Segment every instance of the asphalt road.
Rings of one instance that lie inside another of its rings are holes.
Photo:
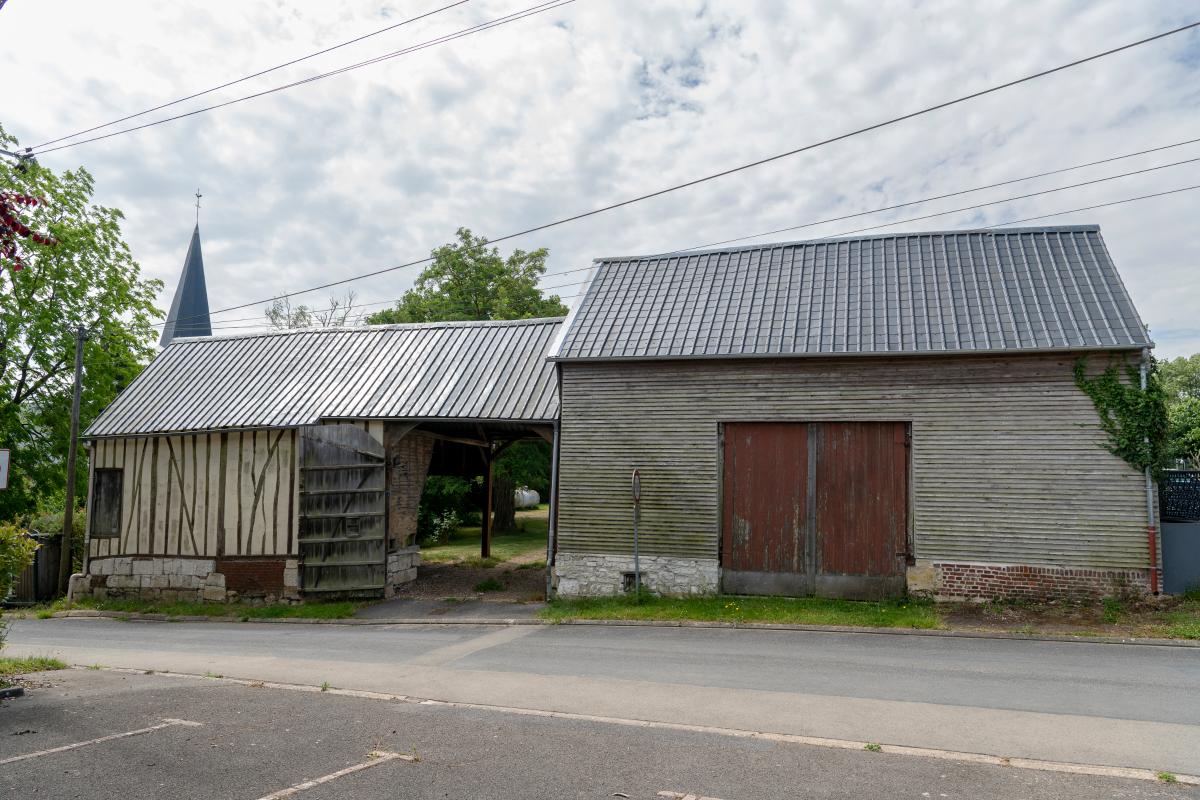
[[[365,768],[297,792],[299,800],[432,798],[627,798],[658,800],[662,791],[732,800],[792,800],[796,798],[990,798],[1124,799],[1196,797],[1196,789],[1143,781],[1074,775],[728,737],[716,734],[641,729],[597,723],[233,685],[215,680],[81,670],[44,674],[47,684],[0,708],[0,794],[7,797],[106,800],[257,800],[363,764]],[[414,760],[371,757],[371,753],[400,753]],[[163,725],[135,736],[94,740]],[[55,748],[81,743],[79,748],[54,752]]]
[[[119,622],[99,618],[14,621],[9,639],[13,653],[56,654],[74,663],[225,675],[282,682],[320,684],[471,703],[855,740],[1071,762],[1200,774],[1200,649],[1085,643],[724,629],[571,626],[525,627],[453,625],[366,626]]]

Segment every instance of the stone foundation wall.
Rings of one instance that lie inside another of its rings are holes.
[[[623,593],[623,574],[634,572],[633,557],[624,555],[561,552],[556,555],[553,573],[557,594],[564,597],[608,596]],[[719,588],[719,567],[716,559],[704,559],[658,556],[643,556],[639,559],[642,585],[653,592],[666,595],[697,595],[716,594]]]
[[[92,558],[88,565],[89,573],[72,575],[68,597],[73,600],[85,597],[100,599],[134,599],[195,602],[231,602],[237,600],[260,600],[267,603],[299,601],[299,567],[297,559],[266,559],[263,564],[256,561],[225,562],[222,567],[231,571],[232,581],[227,585],[227,575],[218,569],[218,562],[214,558],[130,557]],[[269,575],[270,586],[260,580]]]
[[[1033,600],[1060,599],[1091,599],[1108,596],[1147,595],[1150,591],[1150,570],[1109,569],[1007,564],[919,562],[908,571],[908,588],[911,593],[931,595],[940,600],[1028,599]]]
[[[391,598],[395,593],[396,587],[411,582],[416,579],[421,559],[419,545],[390,551],[387,556],[385,596]]]

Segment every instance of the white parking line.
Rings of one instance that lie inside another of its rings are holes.
[[[671,791],[661,791],[657,793],[657,797],[667,798],[670,800],[719,800],[718,798],[714,798],[692,794],[687,794]]]
[[[343,696],[385,701],[495,712],[534,717],[552,718],[664,730],[679,731],[829,748],[863,751],[869,743],[865,741],[828,738],[669,722],[604,716],[467,702],[427,699],[405,695],[353,689],[323,688],[319,686],[235,678],[212,679],[198,674],[158,670],[157,675],[204,680],[219,680],[228,684]],[[942,759],[951,761],[1045,771],[1150,781],[1160,781],[1158,772],[1152,769],[1051,761],[901,745],[880,744],[880,753]],[[1190,786],[1200,786],[1200,775],[1177,774],[1175,783]],[[145,674],[143,669],[116,667],[103,667],[108,671],[132,674]]]
[[[164,719],[162,723],[144,728],[116,734],[112,734],[85,741],[70,744],[26,754],[0,759],[0,765],[2,765],[81,748],[113,740],[136,736],[176,726],[199,727],[202,723],[178,719]]]
[[[413,756],[390,752],[377,752],[370,753],[370,758],[364,762],[315,779],[309,780],[259,798],[258,800],[280,800],[294,795],[303,791],[353,773],[394,760],[415,761]]]

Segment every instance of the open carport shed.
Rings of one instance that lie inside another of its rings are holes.
[[[459,322],[303,330],[241,336],[176,339],[84,433],[91,447],[85,573],[73,579],[72,594],[222,600],[235,596],[290,598],[347,593],[382,596],[415,577],[420,554],[415,542],[417,507],[436,442],[479,448],[487,475],[493,456],[508,442],[523,438],[556,436],[558,408],[554,371],[544,358],[562,320],[538,319],[506,322]]]

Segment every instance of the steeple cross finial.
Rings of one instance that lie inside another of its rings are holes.
[[[202,196],[198,187],[195,194],[196,200],[196,223],[198,226],[200,206],[200,200]]]

